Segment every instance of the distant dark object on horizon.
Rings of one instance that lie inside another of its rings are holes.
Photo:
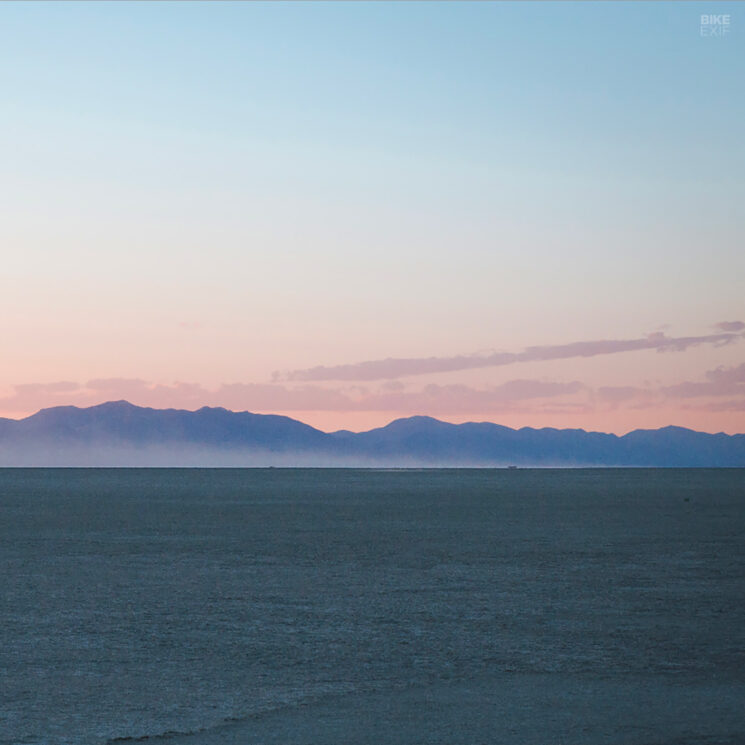
[[[709,434],[672,426],[654,430],[637,430],[621,436],[577,429],[531,428],[513,429],[489,422],[452,424],[421,415],[396,420],[381,428],[359,433],[344,431],[325,433],[291,418],[205,407],[195,411],[143,408],[122,400],[85,408],[68,406],[45,409],[22,420],[0,419],[0,466],[220,466],[493,467],[654,467],[745,467],[745,434]]]

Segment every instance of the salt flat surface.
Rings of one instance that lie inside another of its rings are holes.
[[[356,743],[585,743],[629,745],[734,745],[745,740],[745,472],[734,470],[449,470],[445,471],[8,469],[0,471],[0,560],[3,566],[0,641],[0,743],[89,744],[144,738],[197,745]]]

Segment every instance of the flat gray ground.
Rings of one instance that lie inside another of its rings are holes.
[[[116,738],[164,740],[187,745],[488,743],[681,745],[745,743],[745,472],[733,470],[423,471],[305,470],[0,470],[0,560],[3,568],[0,643],[0,743],[104,743]]]

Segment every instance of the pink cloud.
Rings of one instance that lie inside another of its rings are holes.
[[[0,400],[0,411],[28,414],[45,407],[60,405],[88,406],[108,400],[125,399],[143,407],[196,409],[205,406],[218,406],[240,411],[279,412],[398,412],[402,414],[423,413],[434,415],[469,415],[522,412],[536,415],[626,409],[680,407],[683,399],[700,399],[695,406],[712,411],[740,411],[745,397],[745,364],[728,368],[720,367],[706,372],[704,380],[683,382],[666,387],[604,386],[595,389],[577,380],[567,382],[526,379],[517,379],[493,386],[478,388],[463,384],[432,384],[411,388],[398,381],[388,381],[371,390],[361,386],[335,387],[306,384],[297,386],[275,383],[229,383],[210,389],[197,383],[177,382],[170,384],[151,383],[141,379],[119,378],[95,379],[82,384],[66,381],[42,384],[25,384],[16,386],[13,393]],[[706,398],[726,398],[713,405]]]
[[[589,357],[645,350],[655,350],[659,352],[674,351],[680,352],[704,344],[725,345],[742,338],[745,334],[729,332],[699,336],[669,337],[662,332],[655,332],[645,337],[627,340],[603,340],[583,341],[560,345],[531,346],[520,352],[507,352],[479,353],[446,357],[408,358],[392,358],[332,366],[320,366],[292,371],[283,376],[275,372],[274,380],[314,382],[337,380],[355,381],[374,380],[502,366],[518,363]]]
[[[202,406],[220,406],[236,410],[275,411],[393,411],[463,412],[486,410],[493,411],[507,408],[516,402],[572,395],[585,390],[585,386],[577,381],[566,383],[529,380],[515,380],[486,389],[478,389],[463,385],[428,385],[419,390],[405,391],[403,385],[383,385],[376,392],[355,386],[343,389],[309,385],[290,387],[281,384],[241,383],[224,384],[213,390],[194,383],[153,384],[139,379],[112,378],[91,380],[83,386],[73,383],[64,386],[33,384],[17,387],[15,394],[0,400],[2,410],[28,412],[55,405],[66,404],[88,406],[108,400],[128,399],[134,404],[162,408],[198,408]]]
[[[727,368],[720,367],[705,373],[706,381],[698,382],[687,381],[674,385],[665,387],[661,390],[668,396],[673,397],[684,398],[710,396],[727,396],[740,394],[745,395],[745,362],[737,367]]]
[[[729,332],[736,332],[740,331],[745,330],[745,322],[739,321],[723,321],[715,324],[715,328],[721,329],[722,331]]]

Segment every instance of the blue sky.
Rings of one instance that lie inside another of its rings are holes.
[[[165,385],[187,380],[212,389],[227,382],[269,382],[273,372],[394,357],[440,356],[587,340],[633,338],[665,328],[678,335],[705,334],[715,323],[742,318],[745,85],[745,7],[742,3],[278,2],[6,3],[0,5],[0,129],[3,135],[2,197],[4,261],[1,329],[10,360],[0,382],[12,401],[14,385],[121,378]],[[602,369],[530,370],[530,374],[598,384],[604,376],[638,386],[644,380],[695,380],[719,365],[739,365],[738,344],[663,361],[653,354]],[[729,13],[731,34],[724,38],[701,38],[700,13]],[[492,387],[509,381],[491,377],[457,383]],[[726,426],[735,426],[743,416],[728,411]]]

